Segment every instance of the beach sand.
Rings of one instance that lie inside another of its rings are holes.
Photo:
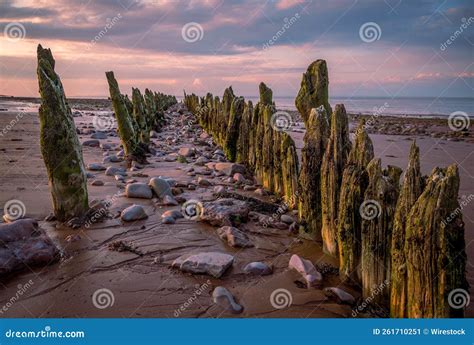
[[[96,178],[105,182],[104,186],[92,186],[88,182],[89,200],[113,198],[112,214],[133,203],[144,205],[149,219],[124,225],[117,217],[78,231],[63,227],[55,228],[53,222],[40,221],[40,224],[60,247],[63,253],[61,261],[48,267],[28,269],[0,281],[0,307],[7,304],[17,292],[19,284],[33,283],[24,294],[4,311],[2,317],[351,317],[351,306],[338,304],[327,298],[321,289],[307,289],[298,284],[299,275],[287,269],[290,254],[297,253],[317,264],[318,268],[337,267],[337,260],[322,253],[321,244],[297,239],[286,230],[266,229],[250,221],[244,226],[255,246],[244,250],[231,248],[221,241],[212,226],[182,218],[172,225],[161,224],[161,215],[164,211],[181,207],[159,206],[151,200],[125,198],[122,185],[102,172],[93,172]],[[0,168],[0,205],[11,199],[21,200],[26,205],[26,216],[42,220],[52,211],[46,173],[39,149],[39,124],[36,112],[26,112],[18,123],[0,138],[2,161]],[[456,162],[460,165],[461,183],[460,196],[474,194],[474,165],[472,157],[474,143],[456,142],[417,135],[423,172],[427,174],[435,166],[444,166]],[[217,251],[229,253],[235,256],[234,266],[220,279],[183,273],[170,267],[171,262],[181,255],[203,251]],[[377,157],[381,157],[384,163],[406,167],[408,149],[414,136],[371,134]],[[183,169],[190,165],[175,162],[167,162],[161,157],[151,157],[150,162],[141,172],[152,177],[161,175],[173,178],[180,182],[190,182],[198,177],[189,177]],[[466,244],[468,255],[468,280],[474,285],[474,233],[474,204],[468,204],[463,211],[466,225]],[[241,314],[229,314],[212,303],[211,294],[216,286],[225,286],[245,309]],[[273,265],[274,274],[262,277],[248,277],[241,269],[250,261],[263,261]],[[176,135],[176,127],[166,126],[155,141],[158,151],[173,153],[183,146],[191,146],[183,139],[178,145],[167,145],[164,138]],[[112,290],[115,304],[105,309],[97,309],[92,302],[92,294],[101,287]],[[270,302],[271,293],[281,287],[291,292],[292,304],[289,308],[275,309]],[[356,289],[340,284],[339,278],[328,269],[324,279],[324,286],[340,286],[358,299],[361,295]],[[98,147],[83,147],[84,163],[102,163],[103,150]],[[108,250],[108,244],[118,240],[133,243],[141,254]],[[186,196],[202,199],[212,198],[212,187],[185,191]],[[19,113],[14,111],[1,111],[0,116],[0,128],[5,128]],[[77,127],[92,126],[92,117],[85,110],[82,116],[75,118]],[[298,148],[302,147],[302,131],[292,132]],[[100,142],[115,144],[119,142],[117,137],[110,137]],[[76,234],[80,235],[80,240],[68,242],[67,237]],[[467,309],[467,316],[474,316],[472,303]],[[147,182],[149,177],[134,177],[137,181]],[[92,112],[102,109],[103,105],[94,105]],[[81,143],[91,135],[80,135]],[[106,163],[105,165],[120,166],[124,163]]]

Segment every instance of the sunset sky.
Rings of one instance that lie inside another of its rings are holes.
[[[325,59],[329,65],[330,96],[395,96],[473,97],[474,85],[474,8],[472,0],[460,1],[341,0],[321,1],[247,1],[103,0],[0,0],[0,95],[37,96],[36,63],[36,47],[38,43],[51,48],[56,60],[56,70],[62,78],[67,96],[108,96],[108,91],[104,71],[113,70],[124,93],[129,93],[132,85],[181,96],[184,90],[202,95],[208,91],[221,95],[225,87],[232,85],[236,94],[246,96],[257,95],[259,81],[267,82],[277,96],[296,96],[303,71],[315,59]],[[365,36],[360,30],[365,23],[375,23],[376,38]],[[187,25],[197,29],[197,36],[188,36],[181,30]],[[443,48],[452,35],[455,39]]]

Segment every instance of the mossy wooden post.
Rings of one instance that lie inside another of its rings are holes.
[[[106,73],[107,80],[109,85],[109,90],[115,115],[117,120],[118,130],[128,164],[130,166],[132,161],[135,160],[141,163],[146,162],[145,155],[145,151],[138,141],[138,136],[135,128],[133,119],[130,114],[133,109],[133,105],[127,97],[122,96],[117,82],[112,71]]]
[[[240,125],[238,138],[237,157],[236,161],[246,165],[250,168],[250,149],[251,141],[253,134],[253,128],[251,128],[251,125],[253,113],[253,105],[251,101],[248,101],[248,103],[244,103],[244,108]]]
[[[83,161],[81,145],[77,136],[76,129],[71,111],[66,99],[61,81],[55,70],[55,61],[50,49],[45,49],[38,44],[37,53],[37,72],[41,102],[39,110],[40,130],[40,141],[41,151],[48,175],[49,185],[52,197],[54,214],[59,221],[64,222],[76,217],[82,219],[88,210],[88,201],[87,180]]]
[[[286,203],[290,209],[295,209],[298,205],[298,182],[299,166],[298,157],[295,144],[293,140],[289,134],[283,132],[281,135],[281,147],[280,151],[281,157],[282,182],[283,190],[283,196]]]
[[[321,214],[321,164],[327,143],[329,132],[329,126],[324,108],[321,107],[317,109],[313,109],[307,121],[306,130],[304,137],[304,145],[301,155],[301,169],[299,177],[299,216],[303,223],[305,231],[311,238],[321,240],[321,227],[322,223]]]
[[[219,117],[219,123],[218,139],[219,144],[223,146],[226,138],[227,130],[227,126],[229,122],[230,114],[233,101],[235,97],[231,86],[226,88],[223,95],[222,104],[222,112]]]
[[[454,164],[445,169],[435,168],[428,179],[427,186],[415,203],[407,217],[406,226],[405,251],[407,267],[407,318],[436,318],[463,317],[465,311],[462,307],[463,301],[465,306],[468,295],[468,285],[465,274],[466,264],[466,258],[464,234],[464,226],[461,209],[458,200],[459,182],[458,167]],[[452,308],[460,305],[461,309]]]
[[[420,166],[420,158],[419,149],[414,141],[410,150],[408,167],[405,172],[401,189],[397,204],[392,235],[391,250],[390,306],[390,316],[393,318],[403,318],[407,317],[407,311],[406,307],[407,299],[407,277],[406,275],[407,271],[405,255],[405,226],[408,214],[418,198],[423,191],[424,185],[424,179],[421,173]]]
[[[344,105],[338,104],[331,116],[331,128],[329,140],[324,155],[321,170],[321,193],[322,215],[322,228],[323,250],[327,253],[334,256],[338,256],[337,239],[337,214],[339,203],[339,196],[343,172],[346,164],[351,147],[349,136],[348,119]]]
[[[261,82],[259,85],[259,100],[260,104],[271,105],[273,104],[273,94],[272,90],[268,87],[267,87],[265,83]]]
[[[149,104],[146,108],[145,106],[143,97],[140,91],[136,88],[132,88],[132,96],[133,112],[133,116],[137,125],[138,133],[138,139],[141,144],[145,147],[150,143],[150,129],[148,126],[150,122],[149,115],[151,118],[151,109]]]
[[[359,210],[362,218],[361,237],[362,249],[361,253],[362,285],[362,290],[363,298],[372,298],[372,302],[388,307],[389,303],[390,282],[391,250],[391,236],[395,211],[399,190],[399,180],[402,170],[397,167],[389,166],[385,171],[382,168],[380,159],[374,159],[367,165],[367,170],[369,181],[364,197],[364,201]]]
[[[328,120],[332,112],[328,99],[328,90],[329,82],[327,66],[325,60],[316,60],[308,66],[307,71],[303,74],[300,89],[295,100],[295,104],[305,123],[307,124],[311,110],[318,107],[323,106],[325,109]]]
[[[361,269],[360,265],[361,245],[361,223],[360,206],[364,199],[364,195],[368,182],[368,175],[365,169],[368,164],[374,157],[373,145],[369,137],[365,131],[363,122],[361,122],[356,131],[356,138],[349,155],[349,159],[343,174],[339,199],[338,216],[338,237],[339,259],[340,265],[339,270],[341,280],[345,282],[359,284],[361,283]]]
[[[229,120],[227,127],[227,131],[225,140],[223,148],[224,148],[224,152],[228,160],[234,163],[237,157],[237,147],[239,134],[239,130],[245,102],[243,97],[234,97],[232,103],[230,111]]]

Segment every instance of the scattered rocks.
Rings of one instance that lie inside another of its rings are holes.
[[[136,198],[151,199],[152,197],[152,191],[148,185],[144,183],[131,183],[126,186],[125,191],[126,196],[130,198]]]
[[[208,274],[216,278],[220,278],[230,266],[232,266],[234,259],[232,255],[216,252],[203,252],[201,253],[189,255],[189,253],[178,258],[173,262],[172,267],[179,268],[181,271],[196,274]]]
[[[248,247],[252,247],[253,245],[247,235],[238,229],[234,227],[229,226],[225,226],[218,229],[217,232],[219,236],[222,240],[227,241],[228,244],[233,247],[240,247],[244,248]]]
[[[311,261],[304,259],[294,253],[290,259],[288,268],[295,270],[302,275],[306,282],[308,288],[313,287],[319,287],[322,282],[322,276],[311,262]]]
[[[217,286],[214,290],[212,294],[213,302],[217,304],[228,311],[229,311],[236,314],[240,313],[243,311],[243,307],[235,302],[234,296],[225,288],[221,286]]]
[[[133,205],[128,207],[121,212],[121,219],[126,222],[131,221],[140,220],[148,218],[148,217],[144,209],[141,205],[137,205],[135,204]]]

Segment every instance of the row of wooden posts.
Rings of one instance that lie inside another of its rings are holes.
[[[466,260],[463,222],[458,200],[459,176],[457,165],[434,169],[429,176],[423,176],[420,169],[420,153],[414,141],[410,151],[408,165],[400,185],[401,169],[394,166],[383,167],[380,159],[374,157],[374,150],[364,122],[360,122],[355,132],[354,141],[350,141],[349,122],[344,105],[339,104],[332,110],[328,100],[328,74],[325,60],[317,60],[311,64],[303,75],[295,104],[305,124],[304,146],[299,160],[294,141],[288,133],[277,125],[279,113],[272,99],[272,90],[262,82],[259,87],[260,98],[256,106],[242,97],[235,96],[231,87],[227,88],[221,100],[209,93],[201,98],[193,94],[185,96],[185,104],[197,117],[201,126],[221,145],[229,161],[244,163],[266,189],[282,197],[290,209],[298,209],[301,234],[322,242],[325,252],[338,257],[340,277],[343,282],[360,286],[364,299],[389,309],[391,317],[463,317],[463,310],[456,305],[453,294],[459,291],[467,293],[468,284],[465,277]]]

